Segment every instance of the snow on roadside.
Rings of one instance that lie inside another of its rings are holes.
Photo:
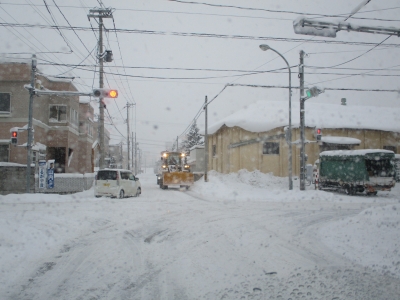
[[[288,177],[277,177],[270,174],[263,173],[257,170],[250,172],[243,169],[236,173],[222,174],[212,170],[208,174],[209,182],[205,183],[203,179],[198,180],[191,189],[192,192],[206,199],[213,201],[257,201],[280,202],[323,201],[323,202],[354,203],[372,203],[377,202],[378,197],[371,197],[359,196],[351,197],[347,196],[342,193],[334,193],[315,190],[314,185],[307,186],[305,191],[299,192],[300,181],[295,177],[293,181],[293,190],[288,190]],[[383,197],[393,199],[395,196],[393,192],[379,192],[379,197]]]
[[[388,273],[400,278],[400,184],[396,185],[391,191],[379,192],[377,197],[368,197],[364,195],[350,196],[335,192],[317,191],[310,185],[305,192],[299,192],[299,180],[294,180],[294,191],[288,191],[288,179],[262,173],[258,171],[250,172],[241,169],[238,173],[224,174],[213,171],[209,172],[209,182],[198,181],[191,191],[206,199],[217,201],[254,201],[287,202],[312,201],[316,203],[332,202],[343,203],[366,203],[374,205],[355,216],[332,222],[320,229],[320,237],[323,243],[339,254],[361,265],[372,267],[379,272]]]
[[[393,204],[385,206],[380,206],[366,209],[354,217],[350,217],[327,225],[319,231],[323,242],[336,252],[357,263],[367,266],[371,266],[379,272],[390,274],[400,278],[400,204]]]

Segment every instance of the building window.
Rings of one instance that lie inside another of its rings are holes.
[[[212,157],[216,157],[217,153],[216,149],[216,145],[212,145]]]
[[[51,105],[50,108],[50,113],[49,122],[66,122],[67,118],[67,107],[64,105]]]
[[[393,151],[396,155],[397,151],[396,146],[383,146],[383,149]]]
[[[9,160],[9,145],[7,144],[2,144],[4,145],[0,145],[0,162],[8,162]]]
[[[263,147],[263,154],[278,154],[279,156],[279,143],[273,142],[264,142]]]
[[[70,110],[70,123],[72,123],[74,125],[78,126],[79,122],[79,116],[77,111],[72,108]]]
[[[93,136],[93,127],[92,123],[88,121],[86,124],[86,132],[89,136]]]
[[[11,111],[11,104],[10,97],[11,99],[10,93],[0,93],[0,113],[2,114],[7,113],[8,115]]]

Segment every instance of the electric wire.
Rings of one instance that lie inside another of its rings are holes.
[[[60,35],[62,37],[66,44],[69,48],[72,54],[73,51],[71,47],[65,37],[62,33],[60,29],[58,28],[58,24],[54,18],[54,17],[49,8],[46,2],[46,0],[43,0],[44,3],[48,12],[56,27],[56,28]]]
[[[79,36],[74,29],[72,29],[75,35],[76,35],[79,40],[84,47],[92,58],[96,61],[92,54],[93,50],[91,52],[86,46],[86,45]],[[52,0],[55,5],[65,20],[71,28],[73,27],[72,26],[60,8],[55,1],[56,0]]]
[[[105,29],[108,31],[114,31],[122,33],[142,34],[155,35],[168,35],[190,37],[212,38],[233,39],[262,40],[267,41],[265,40],[284,42],[295,42],[299,43],[304,42],[330,45],[331,44],[344,45],[373,46],[377,43],[369,42],[348,41],[332,40],[323,40],[313,39],[315,40],[296,38],[285,38],[265,36],[232,35],[220,34],[205,33],[183,32],[152,31],[148,30],[126,29]],[[52,25],[32,24],[22,23],[14,23],[2,22],[0,26],[7,27],[17,27],[40,28],[53,29],[56,27]],[[61,29],[70,30],[76,30],[89,31],[94,28],[73,26],[72,28],[68,26],[57,26]],[[385,48],[399,48],[400,44],[385,44]]]
[[[115,33],[116,37],[119,51],[123,68],[125,74],[126,76],[126,70],[124,66],[125,65],[123,59],[123,57],[119,41],[119,39],[116,31]],[[135,99],[134,101],[133,95],[129,82],[127,81],[128,88],[129,90],[129,94],[132,98],[131,100],[133,104],[136,104]],[[114,29],[116,29],[116,27],[114,17],[112,17],[112,18]]]
[[[276,18],[272,18],[249,16],[243,16],[223,14],[217,14],[197,13],[187,12],[167,11],[149,10],[139,9],[135,9],[124,7],[118,8],[118,10],[124,11],[152,12],[173,13],[191,14],[208,15],[213,15],[227,17],[238,17],[261,18],[282,20],[287,20],[294,21],[291,19]],[[290,13],[300,15],[315,15],[319,17],[341,17],[347,14],[330,15],[312,14],[301,12],[292,11],[276,10],[270,10],[266,12],[275,13]],[[393,7],[389,8],[385,8],[381,9],[369,10],[361,12],[357,14],[364,13],[390,10],[399,9],[400,7]],[[67,8],[86,8],[88,9],[92,7],[83,5],[79,6],[69,5],[60,5],[60,7]],[[27,6],[27,4],[22,3],[18,3],[2,2],[1,5],[20,6]],[[380,21],[389,21],[398,22],[399,20],[384,19],[370,18],[363,18],[353,18],[356,19],[377,20]],[[252,10],[256,11],[261,9],[254,8]],[[37,6],[45,6],[43,5],[37,4]]]
[[[215,7],[220,8],[231,8],[243,10],[256,11],[260,11],[276,13],[283,13],[301,15],[313,16],[322,17],[341,17],[349,15],[347,14],[349,13],[330,15],[332,14],[318,14],[299,12],[284,10],[276,10],[260,8],[255,8],[238,6],[230,5],[212,4],[210,3],[190,1],[174,0],[170,0],[168,1],[184,4],[199,5]],[[353,17],[353,19],[366,19],[371,20],[371,19],[372,18]],[[374,18],[372,20],[386,21],[389,21],[385,19]],[[400,8],[400,7],[396,7],[392,8],[389,9],[396,9]],[[368,11],[370,12],[377,11],[379,10],[371,10],[373,11]],[[395,20],[393,21],[397,21],[399,20]]]

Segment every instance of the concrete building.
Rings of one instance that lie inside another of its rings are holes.
[[[259,101],[248,106],[244,109],[233,114],[210,126],[208,130],[209,152],[209,169],[224,173],[236,172],[241,169],[256,170],[266,173],[272,173],[276,176],[288,177],[288,145],[285,139],[285,129],[288,125],[288,103],[281,101]],[[318,158],[320,151],[342,149],[387,149],[399,154],[400,138],[400,108],[390,108],[312,103],[306,103],[305,124],[306,153],[308,157],[307,163],[313,164]],[[300,156],[299,103],[292,103],[292,143],[293,175],[300,175]],[[322,141],[317,144],[314,134],[316,127],[322,128]]]
[[[34,98],[33,109],[34,142],[32,152],[32,162],[36,163],[40,159],[55,159],[55,173],[92,173],[98,159],[97,124],[94,120],[93,108],[89,103],[79,102],[79,96],[65,96],[47,95]],[[29,91],[23,87],[30,84],[31,63],[0,63],[0,161],[27,164],[27,152],[26,148],[27,138],[27,130],[18,133],[18,146],[10,145],[10,129],[14,127],[22,128],[27,126],[28,122],[29,98]],[[36,88],[42,87],[50,90],[69,91],[78,91],[71,81],[51,79],[41,75],[37,75]],[[104,144],[108,145],[109,133]]]

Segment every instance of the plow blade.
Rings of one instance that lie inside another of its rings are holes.
[[[163,176],[163,185],[180,185],[189,186],[193,185],[194,181],[194,177],[192,173],[184,172],[171,172],[169,173],[164,173]]]

